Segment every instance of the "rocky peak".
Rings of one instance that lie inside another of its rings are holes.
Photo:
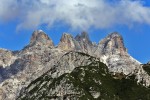
[[[75,48],[75,40],[74,40],[72,35],[67,33],[63,33],[62,37],[61,37],[59,45],[58,43],[58,48],[60,48],[62,50],[74,50]]]
[[[82,33],[77,35],[75,38],[75,40],[80,41],[78,42],[83,42],[92,44],[92,43],[89,38],[89,36],[87,32],[82,32]]]
[[[52,46],[53,47],[54,46],[52,41],[48,36],[48,35],[41,30],[37,30],[33,32],[30,42],[30,45],[38,44],[39,45],[43,45]]]
[[[84,32],[81,32],[83,33],[77,35],[75,38],[75,39],[78,43],[81,51],[85,53],[92,54],[93,51],[95,51],[95,47],[94,46],[90,40],[88,33]]]
[[[150,62],[149,60],[147,64],[150,64]]]
[[[99,45],[102,49],[102,51],[105,55],[105,53],[109,54],[107,53],[112,54],[116,54],[125,55],[127,52],[126,48],[125,48],[122,36],[118,33],[116,32],[114,32],[110,34],[105,38],[101,41],[100,41]]]
[[[111,33],[106,37],[113,38],[118,37],[122,38],[122,36],[117,32],[113,32]]]
[[[67,33],[63,33],[61,38],[60,41],[63,42],[67,41],[68,40],[73,39],[73,36],[72,35]]]

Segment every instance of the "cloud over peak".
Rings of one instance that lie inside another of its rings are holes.
[[[114,1],[106,0],[55,0],[0,0],[0,22],[4,23],[6,21],[15,20],[19,20],[18,23],[17,28],[18,30],[23,29],[29,29],[36,28],[41,25],[45,24],[49,27],[53,26],[54,25],[59,22],[60,22],[67,25],[72,29],[84,29],[82,30],[88,29],[91,27],[93,27],[101,29],[111,27],[117,25],[132,25],[136,23],[143,24],[150,24],[150,7],[143,6],[143,2],[139,1],[131,0],[112,0]]]

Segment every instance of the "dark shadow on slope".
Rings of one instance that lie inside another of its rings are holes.
[[[0,79],[1,77],[0,82],[6,81],[4,80],[8,79],[13,75],[15,75],[19,72],[23,71],[25,67],[25,63],[26,61],[21,59],[17,59],[16,61],[15,59],[15,62],[9,66],[8,66],[5,68],[0,67]]]
[[[145,71],[146,71],[149,76],[150,74],[150,64],[143,64],[143,66],[142,66]]]

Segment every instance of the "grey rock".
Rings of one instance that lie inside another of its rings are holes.
[[[150,76],[145,72],[141,66],[141,63],[128,54],[127,49],[125,48],[122,36],[119,33],[115,32],[110,34],[105,38],[103,39],[99,42],[96,52],[95,50],[95,56],[96,56],[101,59],[101,61],[105,63],[108,67],[110,72],[115,73],[125,73],[123,74],[128,75],[135,74],[137,79],[138,79],[138,83],[142,81],[144,81],[144,86],[149,86],[150,84]]]
[[[4,68],[11,65],[14,61],[15,61],[16,57],[13,53],[12,51],[4,49],[0,49],[0,67]]]
[[[67,52],[68,51],[76,50],[80,50],[79,44],[77,42],[73,37],[72,35],[67,33],[63,33],[62,37],[61,37],[59,45],[58,43],[58,48],[62,50]]]
[[[40,46],[45,45],[46,45],[50,47],[54,47],[54,45],[52,41],[48,36],[49,35],[45,34],[42,30],[36,30],[38,31],[34,31],[31,38],[29,46],[36,45],[42,45]]]
[[[92,55],[95,51],[97,47],[97,45],[94,45],[91,41],[88,35],[89,34],[85,32],[81,32],[83,33],[77,35],[75,38],[76,41],[78,42],[82,52]]]

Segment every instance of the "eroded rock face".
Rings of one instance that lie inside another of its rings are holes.
[[[67,51],[75,50],[77,46],[77,44],[72,35],[67,33],[63,33],[62,37],[61,37],[59,45],[58,43],[58,48],[62,50]]]
[[[77,51],[84,52],[88,54],[91,54],[92,55],[96,49],[97,46],[92,43],[89,38],[88,33],[84,32],[80,33],[82,34],[78,34],[74,39],[72,35],[65,33],[63,34],[60,40],[60,42],[58,46],[58,48],[64,51]]]
[[[133,69],[134,71],[136,67],[140,65],[140,63],[133,58],[128,54],[123,42],[123,38],[122,37],[119,33],[115,32],[110,34],[105,38],[103,39],[99,42],[96,52],[95,50],[95,55],[101,59],[102,61],[103,62],[108,65],[110,71],[113,72],[122,72],[126,74],[128,74],[132,72],[133,72]]]
[[[76,41],[78,42],[82,52],[84,52],[88,54],[92,55],[97,47],[97,46],[93,44],[90,40],[89,35],[88,37],[88,33],[84,32],[82,32],[82,33],[77,35],[75,38]]]
[[[144,80],[144,84],[142,85],[149,86],[150,84],[150,77],[143,69],[140,64],[142,64],[139,62],[131,56],[128,54],[127,50],[124,45],[122,36],[119,33],[115,32],[110,34],[105,38],[103,39],[99,42],[97,49],[94,54],[96,56],[100,58],[102,62],[104,62],[108,67],[110,72],[114,73],[114,74],[119,72],[120,73],[125,73],[123,74],[128,75],[135,74],[137,79],[138,79],[138,82],[140,82]]]
[[[32,81],[40,76],[44,73],[51,68],[51,66],[55,65],[56,61],[58,60],[61,55],[62,52],[60,50],[47,48],[43,48],[42,50],[34,49],[34,51],[30,51],[30,48],[28,52],[27,49],[24,51],[20,51],[23,53],[19,54],[19,57],[14,64],[12,64],[9,68],[5,70],[7,74],[4,75],[3,78],[4,81],[1,84],[0,89],[2,89],[3,93],[3,95],[6,95],[4,99],[5,100],[14,100],[19,93],[19,92],[21,89],[21,88],[25,87]],[[33,48],[31,49],[33,50]],[[4,78],[5,77],[7,78]]]
[[[14,52],[4,49],[0,49],[0,67],[6,68],[5,67],[9,66],[15,61],[16,57],[13,53]]]
[[[124,45],[122,36],[118,33],[116,32],[109,34],[108,36],[100,41],[98,45],[98,49],[97,52],[101,53],[99,54],[108,55],[114,55],[119,54],[117,55],[123,56],[127,55],[127,51]]]
[[[92,45],[92,42],[90,40],[87,32],[83,32],[80,34],[78,34],[75,38],[77,41],[87,43]]]
[[[59,60],[57,65],[53,67],[49,71],[38,78],[28,85],[28,87],[24,88],[21,92],[17,100],[46,100],[44,99],[56,100],[102,100],[100,99],[107,100],[124,100],[131,99],[136,100],[140,98],[142,100],[147,100],[149,99],[148,95],[150,94],[150,90],[145,87],[145,88],[141,85],[137,85],[134,75],[128,76],[124,75],[123,73],[119,73],[114,76],[113,76],[109,73],[108,68],[105,64],[102,63],[96,58],[86,54],[77,52],[71,52],[67,53]],[[78,59],[81,59],[82,64]]]
[[[15,61],[6,68],[0,69],[0,75],[1,77],[0,82],[1,82],[0,86],[0,90],[2,90],[2,92],[0,95],[0,97],[3,97],[4,99],[5,100],[14,100],[19,93],[20,89],[26,86],[32,81],[43,74],[44,73],[48,70],[50,69],[50,67],[54,65],[59,58],[63,53],[62,51],[54,47],[52,40],[42,31],[34,31],[31,38],[30,44],[28,45],[23,49],[15,54],[16,56],[16,57]]]
[[[49,71],[44,74],[38,79],[34,82],[31,82],[34,84],[31,84],[28,90],[25,91],[27,92],[32,91],[32,89],[36,87],[37,83],[39,86],[39,87],[43,87],[43,84],[45,84],[46,87],[49,88],[49,91],[41,89],[38,90],[37,88],[33,93],[33,95],[23,95],[17,100],[25,99],[35,99],[39,100],[40,98],[44,96],[43,94],[44,92],[42,91],[45,91],[45,98],[47,95],[49,98],[50,99],[54,99],[56,95],[56,100],[59,99],[64,99],[65,96],[69,99],[76,99],[76,95],[83,94],[73,89],[74,85],[75,84],[71,84],[67,83],[69,81],[65,79],[65,78],[60,81],[60,84],[59,83],[55,83],[56,85],[52,86],[53,87],[57,86],[55,87],[57,88],[50,89],[49,87],[49,85],[53,83],[55,78],[60,78],[63,74],[67,73],[71,73],[76,67],[88,65],[92,63],[92,62],[96,62],[100,60],[96,58],[85,54],[84,53],[71,51],[63,55],[60,59],[55,66],[52,67]],[[23,88],[22,93],[25,92]],[[38,93],[34,92],[37,91],[37,89]],[[43,83],[42,85],[39,83]],[[69,96],[67,95],[72,94]],[[59,84],[58,87],[57,84]],[[66,84],[67,86],[67,87],[65,86]],[[47,81],[44,80],[46,79]],[[96,63],[95,65],[97,65]],[[41,80],[42,78],[42,82]]]
[[[29,46],[30,45],[36,45],[34,44],[41,45],[46,45],[52,47],[54,47],[54,45],[52,41],[48,36],[49,35],[45,34],[42,30],[36,30],[38,31],[34,31],[31,38]]]

